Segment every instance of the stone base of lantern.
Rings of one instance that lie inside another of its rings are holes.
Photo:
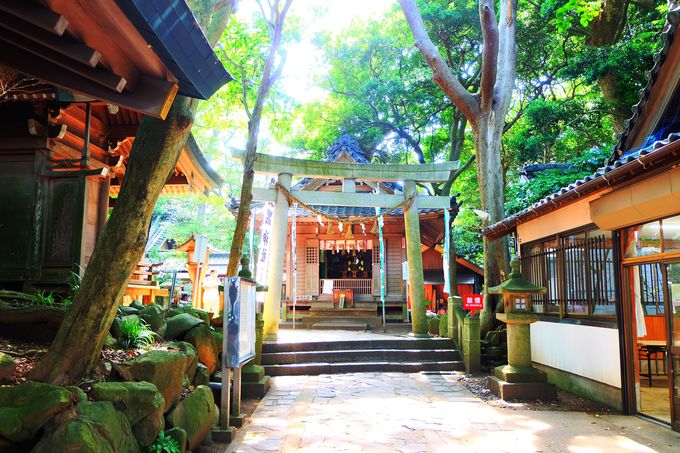
[[[497,395],[502,399],[507,401],[512,400],[552,400],[556,398],[556,387],[547,382],[547,375],[532,367],[515,367],[508,365],[496,367],[494,370],[494,376],[487,377],[487,385],[491,392]]]

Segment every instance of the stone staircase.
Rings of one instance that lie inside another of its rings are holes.
[[[361,372],[385,372],[460,371],[464,370],[464,363],[452,340],[448,339],[418,339],[393,337],[384,339],[306,342],[302,343],[264,343],[263,349],[262,363],[268,376],[333,374]]]
[[[352,308],[335,308],[330,304],[317,304],[310,309],[308,314],[302,320],[304,328],[320,330],[342,329],[345,330],[375,330],[382,327],[382,318],[377,315],[377,303],[369,303],[357,304]]]

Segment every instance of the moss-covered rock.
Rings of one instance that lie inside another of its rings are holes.
[[[79,393],[66,388],[38,382],[26,382],[16,386],[0,387],[0,436],[14,442],[19,442],[31,439],[53,416],[72,406],[79,398]]]
[[[130,306],[125,306],[123,305],[118,308],[118,314],[122,316],[133,315],[134,313],[134,315],[138,314],[140,310],[137,308]]]
[[[17,366],[16,361],[9,355],[0,351],[0,384],[6,384],[12,382],[12,378]]]
[[[192,308],[192,313],[207,324],[210,325],[210,312],[205,310],[199,309],[194,308],[193,310]]]
[[[170,340],[170,339],[181,338],[190,330],[200,324],[204,324],[204,321],[188,313],[181,313],[167,319],[167,327],[165,333],[164,338]]]
[[[199,363],[193,380],[193,385],[195,386],[204,385],[208,385],[210,381],[210,373],[208,369],[205,365]]]
[[[139,316],[135,314],[130,315],[122,316],[116,316],[114,319],[110,329],[110,333],[114,338],[118,340],[121,338],[122,334],[123,323],[126,321],[132,321],[136,320],[139,321]]]
[[[133,300],[129,306],[138,310],[141,310],[145,308],[145,306],[141,301],[137,300]]]
[[[109,349],[113,349],[117,347],[118,345],[118,341],[110,334],[112,333],[107,333],[107,335],[104,342],[104,348]]]
[[[185,453],[186,449],[187,437],[186,431],[180,428],[176,427],[164,432],[166,436],[174,439],[179,445],[180,450],[179,453]]]
[[[207,367],[211,374],[218,369],[219,365],[218,359],[221,347],[221,344],[218,344],[218,338],[211,332],[215,332],[206,324],[200,324],[188,331],[184,338],[184,340],[194,346],[198,354],[198,360]]]
[[[153,350],[136,357],[132,362],[130,370],[130,374],[133,380],[138,381],[147,381],[155,385],[162,395],[165,402],[163,412],[169,410],[178,400],[183,387],[183,381],[185,374],[187,359],[183,353],[170,351],[157,350]]]
[[[187,363],[185,373],[187,378],[191,381],[193,380],[195,375],[198,363],[198,356],[196,350],[193,345],[189,343],[181,341],[167,343],[170,350],[175,350],[184,354],[187,360]]]
[[[447,337],[448,333],[448,315],[446,314],[442,314],[441,316],[440,314],[439,331],[439,336],[443,337]]]
[[[439,317],[431,317],[429,318],[428,319],[428,332],[432,335],[438,335],[439,333],[439,324],[440,322]]]
[[[186,431],[187,437],[187,449],[192,450],[199,446],[208,435],[210,435],[212,426],[216,423],[218,416],[218,409],[214,402],[212,392],[208,386],[198,386],[187,398],[179,403],[167,416],[167,422],[173,427],[178,427]]]
[[[104,382],[93,385],[91,393],[91,397],[96,401],[109,401],[113,403],[115,408],[123,413],[126,417],[138,442],[143,446],[148,446],[152,444],[160,431],[164,429],[164,420],[163,416],[164,400],[157,387],[149,382]]]
[[[80,402],[74,410],[66,411],[58,415],[46,427],[44,435],[31,452],[35,453],[76,452],[91,453],[139,453],[139,447],[125,415],[115,409],[112,403],[108,401],[98,402]]]
[[[167,323],[164,310],[157,304],[153,303],[139,311],[140,318],[148,325],[150,329],[157,333],[162,337],[165,333],[167,327]]]

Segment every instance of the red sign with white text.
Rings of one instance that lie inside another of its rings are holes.
[[[474,316],[476,311],[483,309],[483,296],[479,294],[467,294],[463,296],[463,309],[467,310],[471,310],[471,315]]]

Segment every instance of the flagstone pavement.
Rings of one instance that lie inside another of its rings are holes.
[[[234,441],[228,447],[227,452],[409,452],[584,452],[680,452],[680,435],[663,426],[632,416],[587,414],[578,412],[523,410],[493,407],[474,396],[458,380],[458,374],[354,373],[334,375],[276,377],[272,388],[243,427],[237,430]]]

